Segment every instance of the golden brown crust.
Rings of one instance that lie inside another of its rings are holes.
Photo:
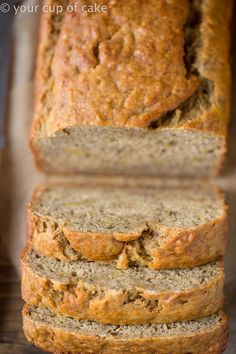
[[[187,80],[183,59],[184,35],[183,29],[189,12],[187,0],[177,0],[170,3],[152,1],[144,2],[141,7],[139,0],[134,0],[129,4],[125,1],[107,3],[103,0],[102,5],[107,4],[109,9],[108,13],[90,15],[79,13],[62,13],[58,19],[52,12],[43,14],[42,19],[36,83],[36,112],[32,132],[33,139],[40,135],[49,135],[70,126],[83,125],[123,126],[140,127],[146,126],[155,118],[177,106],[193,93],[198,85],[198,79],[190,74]],[[226,135],[226,128],[229,114],[230,81],[229,58],[229,24],[232,11],[232,1],[212,0],[201,4],[202,20],[200,27],[201,44],[197,52],[196,66],[200,76],[213,82],[214,90],[211,107],[190,120],[173,122],[173,125],[182,128],[204,130],[222,135]],[[58,0],[46,0],[46,4],[67,4],[68,1]],[[139,26],[139,15],[143,19],[141,32]],[[93,31],[84,31],[88,24]],[[98,89],[97,80],[104,82]],[[95,46],[99,48],[98,59],[96,55]],[[158,62],[158,71],[154,68]],[[155,13],[156,23],[152,18]],[[132,8],[141,9],[134,12]],[[168,23],[164,20],[168,15]],[[75,0],[69,0],[70,5]],[[157,23],[159,29],[154,29]],[[151,74],[152,80],[147,79]],[[160,79],[165,75],[165,80]],[[112,105],[113,100],[117,105]]]
[[[35,250],[49,257],[56,258],[66,261],[69,260],[74,260],[82,258],[94,261],[104,261],[117,260],[117,266],[120,268],[127,268],[130,262],[135,262],[138,264],[147,266],[154,269],[177,268],[184,268],[204,264],[209,262],[224,254],[226,249],[228,228],[227,221],[227,208],[224,206],[221,215],[206,223],[192,228],[186,229],[170,228],[154,222],[151,230],[138,230],[137,232],[125,233],[88,233],[70,230],[68,227],[59,225],[56,220],[38,215],[33,212],[33,206],[41,192],[45,187],[43,185],[37,188],[27,210],[28,220],[28,239]],[[224,205],[223,199],[220,195],[217,195],[222,205]],[[155,237],[155,234],[162,237]]]
[[[100,287],[96,285],[96,281],[92,284],[79,280],[75,282],[67,280],[50,279],[39,274],[33,270],[27,261],[27,255],[29,248],[27,246],[21,257],[22,275],[22,296],[24,300],[32,305],[47,307],[58,313],[66,315],[82,320],[88,319],[100,322],[106,324],[115,324],[119,325],[130,324],[155,323],[162,323],[196,319],[200,317],[204,317],[216,312],[223,306],[224,294],[223,296],[224,278],[223,262],[221,272],[212,279],[198,287],[182,290],[168,290],[164,291],[143,289],[135,289],[129,290]]]
[[[200,31],[202,40],[202,46],[198,49],[196,65],[202,77],[206,78],[212,82],[214,86],[214,93],[211,99],[211,106],[199,116],[182,124],[181,127],[194,129],[205,130],[222,135],[227,135],[227,126],[229,118],[230,108],[231,84],[230,57],[230,23],[232,15],[232,10],[233,0],[228,0],[224,1],[218,0],[212,0],[210,1],[202,1],[203,20],[200,27]]]
[[[222,316],[222,320],[218,325],[203,332],[192,333],[191,335],[185,335],[145,338],[128,338],[122,340],[116,337],[110,337],[87,336],[72,331],[70,332],[58,327],[45,324],[41,322],[32,321],[28,305],[25,305],[23,313],[24,332],[28,340],[40,348],[49,352],[59,353],[90,354],[117,354],[115,353],[129,354],[133,353],[138,354],[156,354],[160,353],[165,354],[185,354],[189,353],[196,354],[221,354],[226,349],[228,334],[228,322],[226,316]]]
[[[44,122],[50,111],[50,103],[46,104],[46,96],[50,102],[51,98],[51,93],[53,85],[53,81],[51,75],[51,69],[54,53],[54,49],[60,29],[60,27],[64,14],[55,15],[53,11],[44,11],[41,15],[39,36],[40,44],[38,47],[35,78],[34,89],[34,107],[35,115],[31,127],[30,139],[29,143],[36,160],[37,166],[43,171],[43,163],[40,158],[37,150],[34,144],[34,139],[37,138],[39,132],[44,129]],[[44,0],[44,4],[46,8],[51,9],[61,6],[65,7],[67,3],[67,0]]]
[[[54,15],[47,15],[47,20],[43,20],[43,33],[41,37],[39,56],[48,58],[44,49],[50,44],[53,58],[49,64],[50,72],[46,74],[52,82],[50,87],[41,87],[46,94],[36,101],[44,105],[50,105],[48,115],[42,122],[49,135],[56,131],[75,125],[94,125],[117,126],[144,127],[148,125],[150,121],[175,108],[195,91],[199,83],[199,79],[190,72],[188,76],[184,61],[184,24],[187,18],[189,9],[187,0],[168,2],[151,0],[141,3],[137,0],[133,0],[128,4],[126,0],[118,1],[99,0],[98,4],[108,6],[108,12],[86,14],[80,9],[88,1],[82,0],[76,14],[65,11],[60,27],[60,33],[56,37],[55,42],[52,42],[54,24],[56,20]],[[38,75],[41,81],[41,72],[45,72],[45,67],[41,61]],[[58,0],[47,1],[47,3],[56,4]],[[73,6],[76,0],[69,0],[68,3]],[[47,33],[50,25],[51,31]],[[168,23],[165,16],[169,18]],[[97,84],[101,81],[102,85]]]

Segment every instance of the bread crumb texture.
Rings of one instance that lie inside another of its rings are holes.
[[[195,321],[177,322],[170,324],[127,326],[106,326],[90,321],[79,321],[63,316],[59,316],[47,309],[43,310],[33,306],[26,305],[23,311],[24,331],[29,341],[46,351],[63,353],[68,352],[75,354],[81,353],[86,354],[111,354],[115,353],[129,354],[133,353],[138,354],[190,354],[219,354],[223,352],[226,346],[228,334],[228,323],[225,315],[221,313]]]
[[[35,249],[47,256],[64,260],[74,260],[83,259],[99,261],[109,261],[116,260],[119,268],[126,268],[130,265],[141,265],[153,268],[181,268],[203,264],[211,261],[224,254],[227,238],[227,214],[223,199],[218,192],[203,187],[199,188],[128,188],[108,187],[69,185],[46,185],[38,188],[28,208],[29,240]]]

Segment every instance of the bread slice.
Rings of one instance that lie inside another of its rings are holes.
[[[129,268],[125,270],[118,270],[112,263],[108,264],[84,261],[68,262],[53,260],[38,254],[27,247],[22,255],[22,296],[25,301],[34,305],[48,307],[59,313],[74,317],[80,320],[94,320],[106,324],[114,324],[118,325],[148,323],[165,323],[192,319],[207,316],[218,311],[223,306],[224,269],[221,261],[189,269],[153,270],[146,268]]]
[[[222,196],[216,191],[203,186],[190,188],[164,187],[150,188],[144,187],[140,188],[115,186],[110,187],[60,184],[48,184],[39,187],[36,191],[31,202],[28,207],[28,226],[29,241],[35,250],[49,257],[65,260],[73,260],[84,259],[96,261],[105,261],[116,260],[118,268],[125,268],[131,264],[144,265],[154,269],[191,267],[197,265],[207,263],[224,254],[227,236],[227,220],[226,209]]]
[[[57,315],[53,312],[47,309],[43,309],[33,306],[25,305],[23,312],[24,333],[29,341],[44,350],[52,353],[95,354],[114,354],[118,353],[127,354],[170,354],[221,354],[227,345],[228,329],[228,324],[226,316],[221,312],[218,314],[198,320],[179,322],[168,324],[152,324],[132,326],[133,325],[125,326],[104,325],[89,321],[79,321],[65,316]]]
[[[229,26],[232,9],[232,1],[213,0],[205,1],[153,0],[142,3],[138,0],[121,0],[117,1],[99,0],[97,4],[107,6],[106,13],[84,13],[78,6],[77,11],[66,11],[68,4],[73,10],[74,0],[45,0],[45,5],[52,8],[59,5],[65,9],[59,13],[47,12],[42,14],[36,83],[35,113],[31,136],[31,145],[38,165],[47,173],[75,174],[81,172],[181,176],[206,176],[218,173],[225,151],[225,144],[230,102]]]

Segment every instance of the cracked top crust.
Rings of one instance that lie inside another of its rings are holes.
[[[41,29],[41,43],[39,49],[36,96],[36,113],[33,128],[33,137],[36,130],[49,135],[72,126],[94,125],[101,126],[144,128],[175,110],[201,87],[201,80],[207,79],[213,88],[208,109],[203,112],[197,112],[201,117],[191,117],[191,122],[179,122],[179,112],[170,123],[170,126],[187,126],[220,132],[225,131],[225,123],[228,113],[229,72],[228,67],[228,39],[226,23],[229,17],[230,0],[221,12],[217,14],[216,19],[210,17],[221,7],[218,0],[211,0],[208,6],[204,0],[197,3],[202,15],[196,29],[197,33],[192,41],[194,47],[196,38],[201,36],[204,28],[204,42],[200,40],[200,55],[189,54],[186,39],[186,29],[192,9],[187,0],[144,0],[116,1],[100,0],[96,3],[108,6],[108,12],[102,13],[65,12],[59,15],[47,13],[43,15]],[[76,1],[46,0],[46,3],[53,4],[73,5]],[[210,40],[215,52],[215,61],[211,58],[206,62],[212,51],[209,46]],[[80,2],[79,11],[88,1],[84,0]],[[214,45],[214,32],[220,45]],[[217,59],[217,51],[221,52],[221,61]],[[222,78],[224,68],[224,82],[219,83]],[[212,70],[217,70],[217,82],[216,77]],[[220,39],[224,36],[225,43]]]
[[[173,109],[193,93],[197,86],[199,80],[192,75],[188,78],[183,58],[184,54],[183,44],[184,40],[183,28],[188,12],[188,2],[176,0],[171,2],[151,0],[146,1],[132,0],[107,1],[101,0],[100,4],[105,3],[110,11],[102,14],[70,13],[65,14],[52,65],[52,74],[55,79],[54,91],[55,95],[54,117],[59,114],[63,114],[68,125],[77,122],[77,116],[80,124],[99,124],[117,126],[145,126],[153,119],[165,112]],[[56,97],[61,97],[60,101]]]

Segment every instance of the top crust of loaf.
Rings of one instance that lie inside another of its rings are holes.
[[[228,55],[229,43],[229,21],[231,14],[231,0],[192,1],[189,5],[188,0],[156,1],[123,0],[119,1],[98,0],[97,4],[108,5],[108,13],[65,13],[57,15],[49,12],[42,15],[41,32],[36,83],[36,108],[32,131],[32,139],[42,136],[50,136],[57,132],[73,126],[93,125],[102,126],[142,128],[152,127],[179,127],[205,130],[225,136],[229,110],[230,76]],[[75,0],[45,0],[46,4],[74,5]],[[82,0],[81,6],[88,1]]]

